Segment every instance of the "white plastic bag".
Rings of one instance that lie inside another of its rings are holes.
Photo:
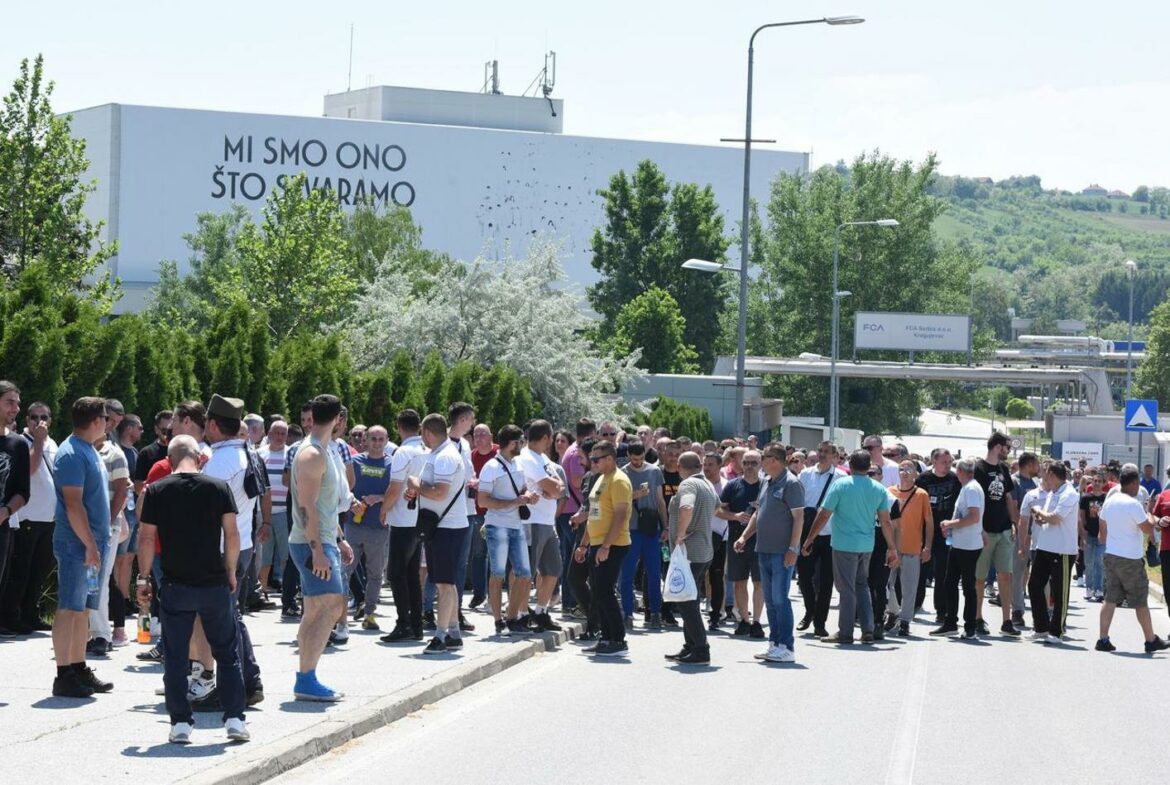
[[[684,546],[677,544],[672,552],[666,575],[665,588],[662,600],[670,602],[683,602],[696,600],[698,595],[697,589]]]

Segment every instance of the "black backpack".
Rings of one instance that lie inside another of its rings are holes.
[[[269,491],[270,484],[265,463],[257,451],[251,448],[246,443],[241,445],[246,457],[246,463],[243,487],[248,498],[253,499],[260,497]]]

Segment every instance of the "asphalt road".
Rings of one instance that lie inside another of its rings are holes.
[[[662,655],[681,646],[681,632],[635,633],[629,659],[593,660],[574,644],[541,656],[356,741],[274,781],[283,785],[334,782],[392,781],[398,783],[616,782],[710,785],[717,782],[1056,783],[1155,782],[1165,778],[1165,718],[1158,699],[1170,670],[1167,654],[1145,656],[1133,611],[1118,610],[1114,626],[1115,655],[1095,652],[1098,606],[1079,602],[1072,609],[1068,642],[1054,647],[996,636],[976,642],[925,638],[933,617],[919,617],[912,639],[838,648],[798,637],[796,665],[772,665],[753,660],[759,642],[713,635],[710,668],[671,666]],[[1165,608],[1154,609],[1155,629],[1165,638],[1170,626]]]

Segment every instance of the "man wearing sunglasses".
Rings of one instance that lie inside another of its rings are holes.
[[[795,628],[802,632],[813,626],[815,635],[819,638],[829,636],[826,627],[833,589],[833,572],[831,540],[832,520],[830,515],[823,528],[811,544],[803,547],[797,562],[798,583],[805,608],[804,615]],[[799,479],[804,489],[805,509],[805,521],[811,522],[816,516],[832,483],[848,475],[836,464],[836,449],[830,441],[823,441],[817,447],[815,465],[800,472]]]
[[[574,559],[588,563],[590,574],[590,585],[596,605],[601,637],[597,645],[585,650],[597,656],[624,656],[629,652],[625,638],[625,627],[615,589],[620,570],[630,546],[629,521],[632,508],[632,488],[628,476],[617,466],[615,445],[602,439],[593,446],[589,458],[592,472],[598,476],[589,493],[589,510],[585,539],[575,552]]]
[[[19,519],[19,528],[12,531],[12,553],[7,584],[1,601],[3,614],[0,627],[21,634],[52,629],[41,619],[39,605],[44,583],[53,567],[52,546],[55,510],[55,489],[52,470],[59,445],[48,435],[51,418],[49,407],[41,402],[34,402],[28,409],[25,429],[21,436],[28,447],[30,484],[28,502],[13,519]]]
[[[735,609],[739,616],[739,622],[734,632],[737,636],[748,635],[752,638],[762,640],[765,636],[760,620],[764,603],[759,565],[756,555],[754,536],[747,539],[742,550],[727,549],[727,576],[732,581]],[[761,485],[760,480],[761,454],[753,450],[744,453],[741,462],[743,475],[728,482],[721,493],[718,516],[729,521],[729,542],[735,542],[742,536],[756,508]],[[749,621],[748,610],[748,578],[753,582],[752,613]]]
[[[26,504],[30,497],[30,455],[28,443],[13,430],[20,407],[20,391],[12,382],[0,381],[0,593],[5,589],[13,539],[9,519]],[[20,630],[0,626],[0,636],[9,637],[18,634]]]

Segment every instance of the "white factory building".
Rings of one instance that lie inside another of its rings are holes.
[[[641,159],[652,159],[672,182],[710,184],[725,215],[729,234],[736,231],[742,196],[742,148],[573,136],[562,134],[566,109],[560,99],[380,86],[325,96],[323,117],[286,116],[113,104],[73,111],[72,132],[85,139],[97,190],[88,201],[90,217],[104,222],[106,239],[119,242],[110,270],[123,282],[122,312],[141,308],[162,260],[173,259],[185,267],[190,252],[182,236],[194,230],[196,213],[223,211],[236,202],[258,213],[268,195],[288,177],[304,171],[312,184],[333,189],[344,204],[366,197],[409,206],[428,246],[466,260],[524,253],[532,237],[545,236],[562,242],[569,278],[584,285],[596,279],[588,260],[591,232],[603,222],[602,200],[597,193],[620,168],[630,172]],[[781,172],[807,172],[809,154],[755,149],[752,161],[752,196],[765,203],[770,183]]]

